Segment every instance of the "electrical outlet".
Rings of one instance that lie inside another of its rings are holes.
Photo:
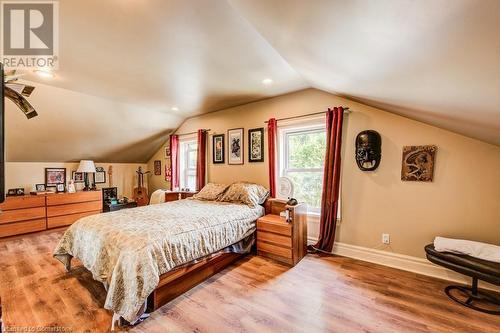
[[[385,233],[383,234],[382,235],[382,243],[385,244],[390,244],[390,235]]]

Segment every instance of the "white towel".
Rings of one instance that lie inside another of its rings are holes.
[[[163,203],[165,202],[165,194],[167,191],[159,189],[158,189],[151,194],[150,201],[149,205]]]
[[[436,251],[441,252],[449,252],[468,255],[477,258],[489,261],[500,263],[500,246],[484,243],[474,241],[455,239],[448,238],[442,237],[436,237],[434,241],[434,246]]]

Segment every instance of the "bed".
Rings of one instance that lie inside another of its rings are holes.
[[[108,291],[104,307],[114,312],[113,320],[120,317],[133,323],[144,310],[147,303],[154,310],[233,262],[249,250],[255,230],[255,221],[264,214],[264,207],[260,205],[251,206],[235,203],[190,199],[182,200],[86,217],[79,220],[66,230],[54,252],[54,256],[70,270],[72,257],[78,258],[92,274],[94,279],[103,283]]]

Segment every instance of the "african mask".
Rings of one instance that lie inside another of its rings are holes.
[[[380,163],[381,157],[381,137],[379,133],[373,130],[366,130],[359,133],[356,138],[356,162],[361,171],[372,171],[376,170]]]

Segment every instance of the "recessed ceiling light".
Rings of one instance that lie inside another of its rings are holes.
[[[179,111],[179,108],[175,106],[174,106],[170,109],[173,111]]]
[[[267,78],[262,80],[262,84],[266,85],[270,85],[274,82],[273,81],[271,78]]]
[[[52,78],[56,75],[54,73],[48,70],[35,70],[34,72],[38,75],[42,77],[51,78]]]

